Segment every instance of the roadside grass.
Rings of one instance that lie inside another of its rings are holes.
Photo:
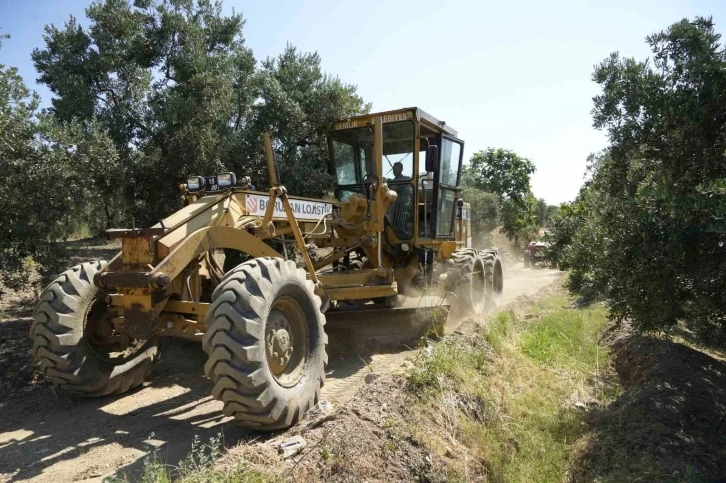
[[[410,388],[420,396],[421,411],[440,411],[444,416],[444,428],[452,438],[466,446],[485,467],[488,480],[505,482],[536,481],[562,481],[566,477],[569,458],[575,442],[587,433],[586,408],[612,401],[616,394],[601,383],[601,372],[609,367],[609,354],[598,346],[598,335],[607,323],[607,310],[598,304],[585,308],[572,308],[573,297],[555,294],[539,299],[525,314],[509,311],[495,314],[485,328],[472,335],[449,338],[427,349],[418,365],[409,375]],[[451,479],[465,479],[467,468],[451,468]],[[443,452],[442,448],[431,448],[435,452]]]

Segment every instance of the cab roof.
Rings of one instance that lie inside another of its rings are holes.
[[[365,114],[339,120],[333,123],[332,130],[334,131],[359,127],[366,125],[371,123],[375,117],[384,117],[383,122],[396,122],[414,118],[419,120],[422,124],[435,131],[442,132],[451,136],[459,138],[456,130],[445,122],[439,120],[417,107],[408,107],[408,108]]]

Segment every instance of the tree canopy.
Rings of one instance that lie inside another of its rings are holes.
[[[646,39],[654,57],[641,61],[613,54],[596,67],[593,77],[603,91],[594,98],[594,126],[607,131],[610,142],[608,150],[590,159],[593,174],[578,198],[556,222],[555,239],[564,243],[565,265],[572,267],[571,285],[576,289],[589,286],[605,297],[616,321],[631,320],[637,327],[648,329],[668,327],[683,319],[694,322],[703,334],[726,336],[726,277],[726,136],[726,54],[710,18],[697,18],[693,21],[683,20]]]
[[[491,192],[515,202],[521,202],[530,190],[530,177],[535,171],[535,167],[532,161],[519,155],[512,150],[488,148],[486,150],[477,152],[472,155],[467,171],[468,177],[474,186],[484,191]]]
[[[282,179],[292,192],[317,197],[330,191],[332,181],[327,170],[326,130],[333,120],[367,112],[370,108],[356,92],[356,87],[324,72],[319,54],[299,51],[290,44],[279,56],[258,61],[244,39],[245,20],[241,14],[224,15],[219,0],[96,0],[86,10],[87,28],[71,16],[63,26],[47,25],[44,34],[45,45],[35,49],[31,57],[39,74],[38,81],[48,86],[53,95],[50,108],[41,112],[37,96],[28,90],[14,68],[0,66],[0,188],[6,214],[0,222],[0,264],[4,284],[23,271],[31,255],[38,264],[45,250],[59,248],[54,242],[82,229],[97,234],[110,227],[149,226],[181,206],[177,186],[185,177],[227,171],[250,177],[258,188],[266,188],[267,176],[263,155],[262,132],[271,132]]]
[[[290,44],[279,57],[267,59],[258,64],[243,35],[245,21],[241,14],[223,15],[221,2],[182,0],[98,0],[85,10],[91,25],[86,30],[72,17],[61,29],[53,25],[45,27],[45,47],[34,50],[32,57],[42,82],[54,93],[51,112],[62,122],[77,122],[84,128],[93,124],[106,131],[115,145],[119,165],[99,200],[108,205],[104,211],[118,214],[103,224],[135,222],[149,225],[173,209],[178,201],[175,181],[188,176],[229,170],[252,177],[258,187],[266,183],[261,137],[262,131],[271,131],[282,177],[296,192],[310,196],[323,194],[331,184],[326,170],[325,129],[334,119],[362,113],[369,108],[356,93],[356,88],[322,72],[320,57],[315,53],[301,53]],[[297,176],[289,176],[294,165]]]
[[[513,151],[501,148],[490,148],[473,154],[464,172],[463,180],[464,190],[464,199],[472,205],[472,226],[476,239],[483,243],[493,228],[499,226],[508,239],[516,245],[527,243],[537,237],[538,228],[547,225],[554,207],[548,206],[544,199],[536,199],[530,189],[530,178],[535,169],[533,162],[520,156]]]

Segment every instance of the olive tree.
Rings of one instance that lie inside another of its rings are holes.
[[[594,99],[594,126],[608,133],[610,145],[606,152],[589,160],[594,175],[572,208],[562,213],[555,230],[563,241],[572,236],[564,256],[565,263],[573,269],[573,288],[589,284],[605,297],[615,321],[629,320],[641,329],[658,329],[668,327],[683,319],[690,321],[705,335],[724,337],[726,316],[726,224],[726,53],[710,18],[679,21],[664,31],[646,38],[654,57],[640,61],[613,54],[596,67],[593,78],[603,90]]]

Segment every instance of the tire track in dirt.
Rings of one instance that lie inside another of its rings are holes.
[[[227,447],[256,436],[241,429],[232,419],[222,415],[222,403],[211,398],[211,382],[203,376],[203,367],[206,357],[200,346],[194,343],[174,340],[164,342],[161,360],[148,382],[138,389],[120,396],[86,400],[73,398],[45,387],[35,386],[28,379],[24,389],[11,397],[0,392],[0,481],[53,481],[97,481],[114,474],[138,475],[142,469],[145,455],[156,449],[160,458],[170,464],[175,465],[188,453],[195,435],[205,440],[222,432]],[[388,373],[404,370],[405,361],[416,353],[412,349],[400,352],[345,357],[331,362],[322,396],[338,406],[349,399],[365,384],[365,377],[369,372]],[[521,295],[531,295],[558,278],[560,271],[545,269],[525,270],[517,266],[506,271],[504,292],[499,302],[500,308]],[[3,328],[1,344],[9,342],[12,347],[24,348],[31,321],[27,312],[21,313],[6,311],[6,315],[0,324]],[[13,368],[4,366],[6,361],[0,361],[0,372],[10,372]],[[28,371],[16,371],[24,378],[28,378]],[[33,364],[27,349],[27,364]]]
[[[322,390],[321,399],[329,401],[336,405],[340,405],[352,398],[361,387],[365,385],[365,377],[369,374],[393,373],[404,369],[404,363],[411,355],[410,350],[391,354],[376,354],[369,356],[367,361],[357,356],[337,361],[332,364],[326,376],[326,383]]]

